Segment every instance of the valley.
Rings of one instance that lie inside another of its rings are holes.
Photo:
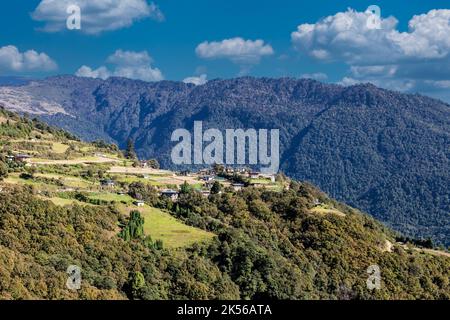
[[[3,181],[7,184],[32,186],[41,199],[50,201],[58,206],[83,205],[91,206],[100,205],[111,205],[127,216],[133,210],[139,210],[145,220],[144,229],[145,234],[153,239],[162,241],[169,248],[183,247],[210,239],[215,235],[186,225],[171,216],[168,212],[146,205],[141,207],[136,204],[139,199],[134,199],[128,195],[129,185],[135,183],[153,187],[156,194],[172,188],[178,190],[180,186],[186,183],[199,191],[209,194],[210,188],[206,187],[201,173],[194,173],[187,175],[180,175],[171,171],[152,168],[145,166],[139,161],[126,159],[118,149],[108,145],[93,147],[89,144],[76,140],[69,140],[38,130],[34,130],[22,134],[27,138],[17,139],[10,139],[5,136],[0,138],[0,144],[4,150],[8,151],[7,157],[12,166],[17,166],[18,170],[9,174]],[[254,179],[253,183],[264,184],[268,187],[278,187],[265,179]],[[221,185],[230,186],[231,182],[224,179]]]
[[[0,299],[254,299],[264,297],[272,299],[346,299],[350,296],[356,299],[450,299],[450,259],[446,250],[403,238],[366,214],[333,199],[308,183],[294,181],[283,175],[269,177],[246,169],[216,166],[194,172],[162,170],[155,161],[130,158],[115,145],[99,141],[87,143],[64,131],[47,125],[39,120],[26,118],[0,109],[0,208]],[[376,263],[382,271],[383,285],[379,291],[366,288],[366,269]],[[76,291],[66,289],[67,267],[77,265],[82,271],[83,281],[80,289]]]
[[[335,198],[372,215],[394,229],[414,238],[432,239],[434,243],[446,246],[450,245],[450,202],[448,196],[448,186],[450,182],[450,139],[449,132],[450,106],[444,102],[419,95],[405,94],[379,88],[369,84],[360,84],[347,87],[305,79],[283,78],[277,79],[247,77],[223,80],[212,80],[201,86],[172,81],[148,82],[112,77],[106,80],[65,76],[57,76],[13,87],[0,87],[0,104],[10,110],[33,115],[48,123],[65,129],[86,141],[102,140],[115,143],[124,150],[128,140],[134,140],[137,154],[143,159],[156,158],[163,168],[179,171],[186,169],[186,165],[175,165],[171,158],[171,150],[177,143],[170,142],[172,133],[180,128],[194,133],[194,122],[201,121],[204,131],[216,127],[225,133],[226,129],[280,129],[280,171],[292,178],[311,182]],[[90,159],[97,162],[108,162],[108,159]],[[208,165],[197,165],[194,170],[200,170]]]

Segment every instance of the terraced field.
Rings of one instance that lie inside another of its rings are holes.
[[[112,202],[122,203],[124,202],[128,204],[132,204],[134,200],[133,198],[127,195],[121,195],[116,193],[104,192],[94,192],[89,195],[90,200],[91,199],[95,199],[103,201]]]
[[[200,188],[202,184],[196,177],[177,177],[173,172],[148,168],[136,168],[131,166],[132,162],[118,155],[105,152],[101,152],[92,146],[86,146],[78,142],[63,143],[56,141],[52,141],[53,137],[47,134],[40,139],[30,138],[18,139],[2,142],[12,145],[14,154],[21,152],[31,156],[17,172],[11,172],[3,183],[10,184],[32,186],[41,199],[49,201],[59,206],[69,206],[73,205],[90,206],[113,204],[127,216],[131,210],[140,210],[145,221],[144,232],[154,240],[161,240],[166,248],[177,248],[189,246],[197,242],[207,241],[213,238],[214,234],[186,225],[172,216],[168,213],[149,206],[139,207],[134,205],[135,199],[123,193],[123,187],[133,182],[139,182],[162,188],[176,187],[187,181],[195,188]],[[116,183],[114,187],[102,188],[100,184],[101,179],[113,179]],[[66,154],[71,144],[78,153],[83,152],[83,156],[71,156]],[[47,155],[64,155],[66,159],[53,159]],[[99,171],[103,171],[103,178],[99,177]],[[34,135],[41,135],[37,131]],[[86,177],[88,171],[92,172]]]
[[[135,206],[128,206],[120,204],[118,207],[124,212],[128,213],[133,210],[139,210],[145,221],[144,226],[144,230],[145,234],[150,236],[154,240],[162,240],[165,246],[169,248],[176,248],[189,246],[197,242],[201,242],[211,240],[215,235],[212,233],[201,230],[184,224],[170,215],[170,214],[158,209],[146,205],[143,207],[139,208]]]
[[[91,156],[87,157],[82,157],[74,159],[60,160],[56,160],[41,158],[34,158],[27,160],[28,163],[38,165],[67,165],[88,164],[103,163],[107,163],[120,162],[120,160],[111,158],[94,156]]]

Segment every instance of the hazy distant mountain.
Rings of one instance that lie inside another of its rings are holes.
[[[25,85],[32,81],[33,80],[27,77],[13,76],[0,76],[0,85],[3,86],[16,86]]]
[[[169,156],[173,143],[169,143],[172,131],[177,128],[191,129],[194,120],[202,120],[205,127],[228,128],[280,128],[282,170],[288,175],[301,180],[309,180],[336,198],[366,211],[397,229],[409,235],[431,238],[450,245],[450,106],[440,101],[418,95],[408,95],[381,89],[369,84],[346,87],[321,83],[313,80],[250,78],[211,81],[201,86],[168,81],[152,83],[116,78],[103,80],[62,76],[31,83],[23,86],[0,88],[0,103],[9,109],[38,115],[47,122],[64,128],[88,140],[99,138],[116,142],[123,148],[128,138],[134,138],[139,155],[146,158],[155,157],[166,167],[172,167]]]

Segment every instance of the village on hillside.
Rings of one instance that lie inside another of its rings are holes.
[[[80,205],[85,206],[111,206],[126,216],[133,210],[139,210],[145,219],[144,231],[153,238],[163,240],[167,247],[181,247],[215,236],[210,233],[184,224],[169,213],[150,205],[142,193],[148,191],[163,200],[176,203],[180,195],[186,188],[206,198],[212,195],[227,192],[237,192],[246,187],[263,188],[277,192],[289,189],[289,180],[282,175],[266,175],[243,167],[235,168],[216,165],[193,172],[184,171],[176,172],[160,169],[157,160],[138,160],[134,153],[131,157],[119,150],[117,146],[98,141],[91,143],[83,142],[61,130],[51,128],[40,122],[21,118],[5,112],[0,118],[0,160],[7,165],[7,173],[0,182],[0,193],[16,186],[28,186],[37,197],[60,206]]]
[[[245,187],[251,186],[261,188],[266,188],[276,191],[289,189],[289,184],[277,181],[277,174],[265,174],[243,167],[236,168],[217,165],[194,172],[184,171],[174,172],[157,168],[151,165],[154,161],[141,160],[138,165],[127,160],[121,161],[116,155],[100,153],[95,153],[91,156],[78,158],[60,160],[44,159],[39,159],[28,153],[13,153],[6,155],[6,160],[20,167],[29,168],[33,171],[38,171],[46,166],[60,166],[64,167],[75,166],[89,167],[101,164],[106,170],[99,180],[99,190],[124,196],[127,192],[125,183],[140,182],[154,186],[162,196],[167,196],[173,200],[177,199],[181,185],[188,184],[204,196],[210,196],[214,183],[218,183],[223,187],[238,191]],[[88,191],[92,190],[93,185],[86,189],[82,185],[76,186],[65,185],[57,191]],[[9,182],[18,180],[10,177]]]

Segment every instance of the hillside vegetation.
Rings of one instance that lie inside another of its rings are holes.
[[[431,237],[434,242],[450,246],[450,200],[448,191],[450,183],[450,106],[440,101],[417,95],[411,95],[385,90],[366,84],[346,87],[302,79],[243,78],[211,81],[202,86],[166,81],[152,83],[116,78],[105,80],[65,76],[51,78],[28,85],[0,89],[0,103],[13,110],[35,114],[47,122],[64,128],[86,140],[104,139],[125,148],[129,139],[136,141],[136,151],[142,158],[157,158],[163,167],[175,170],[170,157],[172,132],[180,127],[192,130],[194,120],[203,121],[204,129],[213,128],[224,130],[230,128],[280,129],[281,155],[281,170],[290,177],[313,183],[333,197],[368,213],[409,236],[424,239]]]
[[[60,130],[49,127],[39,121],[26,119],[5,111],[0,112],[1,123],[0,200],[0,298],[7,299],[322,299],[450,299],[450,258],[446,252],[409,243],[371,217],[332,199],[309,184],[296,182],[280,175],[277,179],[278,188],[262,187],[248,187],[236,192],[224,181],[221,188],[207,197],[198,192],[195,177],[183,177],[158,169],[145,169],[150,177],[139,178],[140,170],[133,159],[127,159],[115,146],[103,143],[87,144]],[[67,269],[71,264],[81,268],[82,281],[80,290],[70,290],[66,287]],[[378,265],[381,272],[381,289],[367,288],[368,266]],[[159,195],[158,187],[179,189],[179,198],[175,201]],[[33,156],[23,161],[10,161],[11,155],[19,156],[19,151]],[[101,184],[106,179],[113,179],[116,183],[107,187]],[[146,203],[143,207],[136,206],[137,199]]]

